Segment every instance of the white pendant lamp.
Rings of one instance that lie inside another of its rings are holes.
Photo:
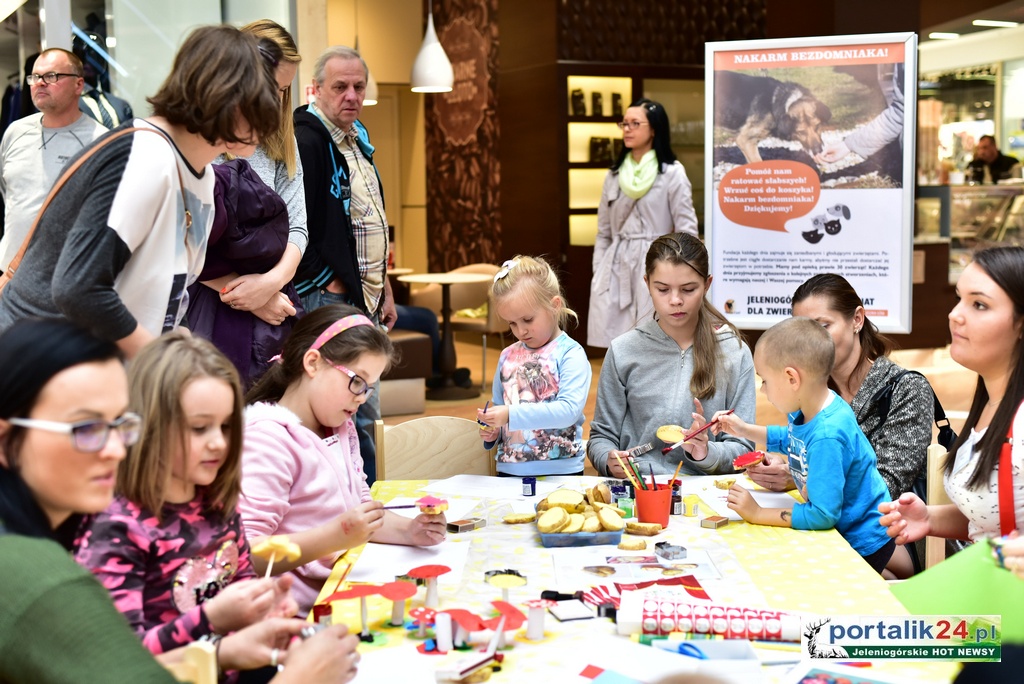
[[[423,44],[416,58],[412,69],[411,80],[411,91],[416,92],[430,93],[449,92],[453,89],[454,75],[452,65],[438,39],[434,26],[432,16],[432,0],[428,5],[428,20]]]
[[[378,102],[378,96],[379,92],[378,85],[372,73],[367,66],[368,77],[366,87],[364,93],[364,97],[363,106],[369,106],[376,105]]]

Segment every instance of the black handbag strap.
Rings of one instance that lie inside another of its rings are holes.
[[[876,414],[879,418],[879,424],[876,429],[881,428],[887,419],[891,407],[892,397],[898,383],[905,375],[914,374],[924,378],[923,374],[913,370],[904,370],[894,376],[884,385],[876,391],[872,398],[872,402],[875,407]],[[939,431],[937,442],[948,449],[956,440],[956,433],[952,429],[942,406],[937,396],[932,389],[934,409],[934,421]]]

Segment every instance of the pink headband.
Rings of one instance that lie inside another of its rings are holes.
[[[361,326],[373,326],[372,320],[361,314],[355,314],[343,318],[336,321],[326,328],[318,337],[309,350],[317,350],[333,338],[342,332],[351,328]]]

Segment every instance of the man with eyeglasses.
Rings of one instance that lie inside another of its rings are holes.
[[[26,78],[31,88],[31,99],[40,112],[15,121],[7,129],[0,144],[0,190],[6,206],[3,238],[0,242],[0,271],[4,271],[20,248],[45,198],[69,160],[107,130],[93,119],[82,115],[78,103],[84,85],[81,60],[71,52],[60,48],[52,48],[41,53]]]

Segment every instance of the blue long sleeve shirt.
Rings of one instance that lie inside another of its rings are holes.
[[[590,364],[582,347],[565,333],[561,333],[542,347],[533,349],[518,341],[502,351],[493,382],[493,404],[509,406],[509,424],[503,428],[497,458],[497,472],[518,476],[555,475],[582,472],[585,453],[582,447],[583,411],[589,391],[592,373]]]
[[[769,451],[787,454],[794,480],[801,489],[805,482],[807,503],[794,505],[792,516],[792,528],[804,530],[836,529],[860,555],[867,556],[880,549],[888,540],[885,530],[880,524],[878,506],[890,499],[887,487],[877,468],[875,453],[859,427],[852,408],[831,391],[829,402],[808,422],[803,422],[803,412],[790,413],[788,426],[767,426],[767,447]]]

